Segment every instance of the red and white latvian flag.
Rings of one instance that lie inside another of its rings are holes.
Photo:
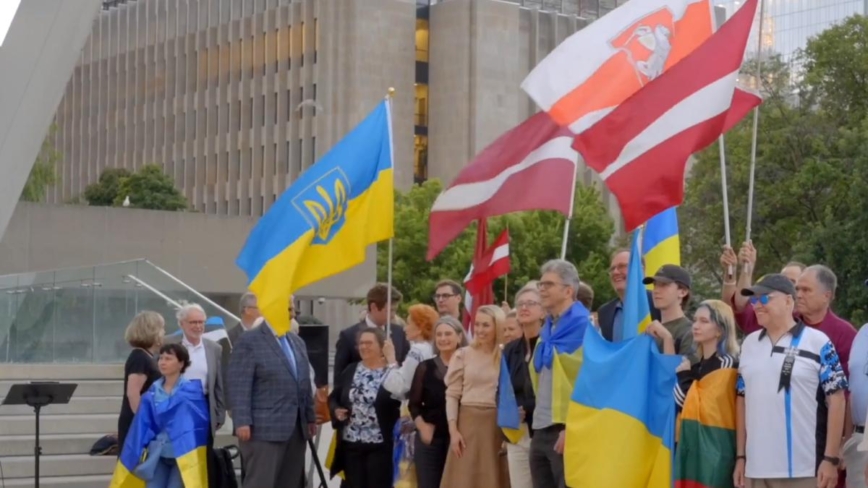
[[[681,61],[618,106],[593,126],[576,137],[574,147],[581,153],[589,167],[595,169],[619,202],[627,231],[631,231],[661,211],[683,203],[685,164],[691,155],[707,147],[762,101],[759,97],[735,88],[758,0],[748,0],[721,28]]]
[[[469,272],[464,281],[465,289],[465,307],[468,312],[465,317],[465,329],[472,336],[472,326],[476,311],[480,306],[494,303],[492,284],[497,278],[507,275],[511,269],[511,262],[509,248],[509,232],[505,229],[492,245],[477,260],[478,266],[471,265]]]
[[[481,152],[463,169],[452,183],[436,200],[432,208],[429,221],[429,243],[427,259],[432,260],[469,225],[472,221],[519,211],[532,210],[556,210],[569,217],[575,181],[577,153],[571,146],[573,135],[568,129],[560,127],[544,112],[540,112],[504,134]]]

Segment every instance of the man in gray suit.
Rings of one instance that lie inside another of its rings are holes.
[[[234,346],[230,359],[228,381],[229,405],[232,411],[235,433],[239,440],[245,476],[242,481],[244,488],[273,488],[278,487],[303,488],[306,441],[314,435],[316,428],[309,361],[305,344],[296,334],[290,333],[279,335],[266,322],[241,335]]]
[[[201,381],[209,404],[212,442],[217,430],[225,423],[226,412],[222,360],[222,348],[219,344],[203,337],[205,330],[206,314],[200,305],[193,303],[183,305],[175,314],[182,332],[181,343],[190,354],[191,364],[185,373],[186,379],[197,379]]]

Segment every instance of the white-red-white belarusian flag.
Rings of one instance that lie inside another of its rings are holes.
[[[523,210],[555,210],[569,216],[575,181],[577,153],[571,146],[574,135],[567,129],[559,126],[544,112],[540,112],[504,134],[480,153],[463,169],[452,183],[436,200],[432,208],[429,221],[429,244],[427,258],[432,260],[473,221]]]
[[[574,146],[583,156],[588,166],[596,170],[619,202],[627,231],[631,231],[658,213],[683,201],[685,163],[691,155],[707,147],[761,102],[759,98],[746,92],[736,90],[736,84],[758,0],[748,0],[718,31],[682,60],[618,106],[597,123],[576,137]]]
[[[559,45],[535,67],[521,84],[525,92],[560,125],[570,127],[575,134],[583,132],[632,95],[668,70],[693,51],[712,34],[714,25],[713,6],[709,0],[630,0],[574,34]]]

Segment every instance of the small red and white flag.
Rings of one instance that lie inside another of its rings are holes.
[[[569,217],[575,181],[577,153],[571,146],[574,135],[568,129],[558,126],[546,112],[540,112],[504,134],[480,153],[463,169],[452,183],[436,200],[432,208],[429,221],[429,243],[427,259],[432,260],[473,221],[518,211],[533,210],[556,210]]]
[[[465,289],[465,307],[468,312],[465,317],[465,329],[472,337],[472,326],[477,309],[481,306],[494,303],[494,297],[492,285],[496,279],[509,273],[511,269],[511,262],[509,250],[509,237],[508,230],[504,230],[494,243],[481,254],[474,257],[474,261],[464,281]],[[483,232],[485,232],[484,222],[481,226]]]
[[[619,202],[627,231],[631,231],[665,209],[681,204],[683,200],[685,166],[690,156],[708,146],[762,101],[755,95],[735,88],[758,0],[748,0],[721,28],[685,58],[623,102],[597,123],[577,136],[573,145],[583,156],[588,166],[596,170]]]
[[[480,259],[480,264],[477,269],[472,265],[470,272],[465,280],[465,287],[467,291],[473,293],[481,289],[486,286],[490,286],[496,279],[509,273],[511,269],[511,264],[509,246],[509,235],[508,230],[504,230],[497,239]]]

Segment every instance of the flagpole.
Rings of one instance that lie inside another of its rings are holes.
[[[756,159],[758,132],[759,106],[754,109],[749,177],[749,188],[747,208],[746,229],[746,237],[745,239],[748,243],[751,239],[754,190]],[[762,43],[764,12],[764,1],[760,0],[759,5],[760,16],[758,24],[757,52],[756,83],[757,90],[761,93],[762,85]],[[747,264],[744,269],[747,271]]]
[[[726,165],[724,136],[722,134],[719,138],[719,153],[721,173],[722,194],[723,202],[725,237],[726,246],[731,247],[731,240],[730,219],[728,199],[728,191]],[[729,266],[727,270],[727,279],[724,281],[732,281],[734,271],[732,266]]]
[[[571,220],[573,213],[574,204],[576,189],[578,166],[578,156],[577,156],[575,169],[574,171],[571,189],[571,193],[569,213],[565,221],[560,258],[562,259],[566,259],[567,246],[569,234]]]
[[[389,238],[388,251],[387,282],[387,310],[386,333],[387,339],[391,338],[392,308],[393,269],[393,252],[394,238]],[[391,160],[394,168],[394,151],[392,135],[392,101],[396,88],[390,87],[386,96],[388,119],[389,139],[389,143],[391,155]]]

